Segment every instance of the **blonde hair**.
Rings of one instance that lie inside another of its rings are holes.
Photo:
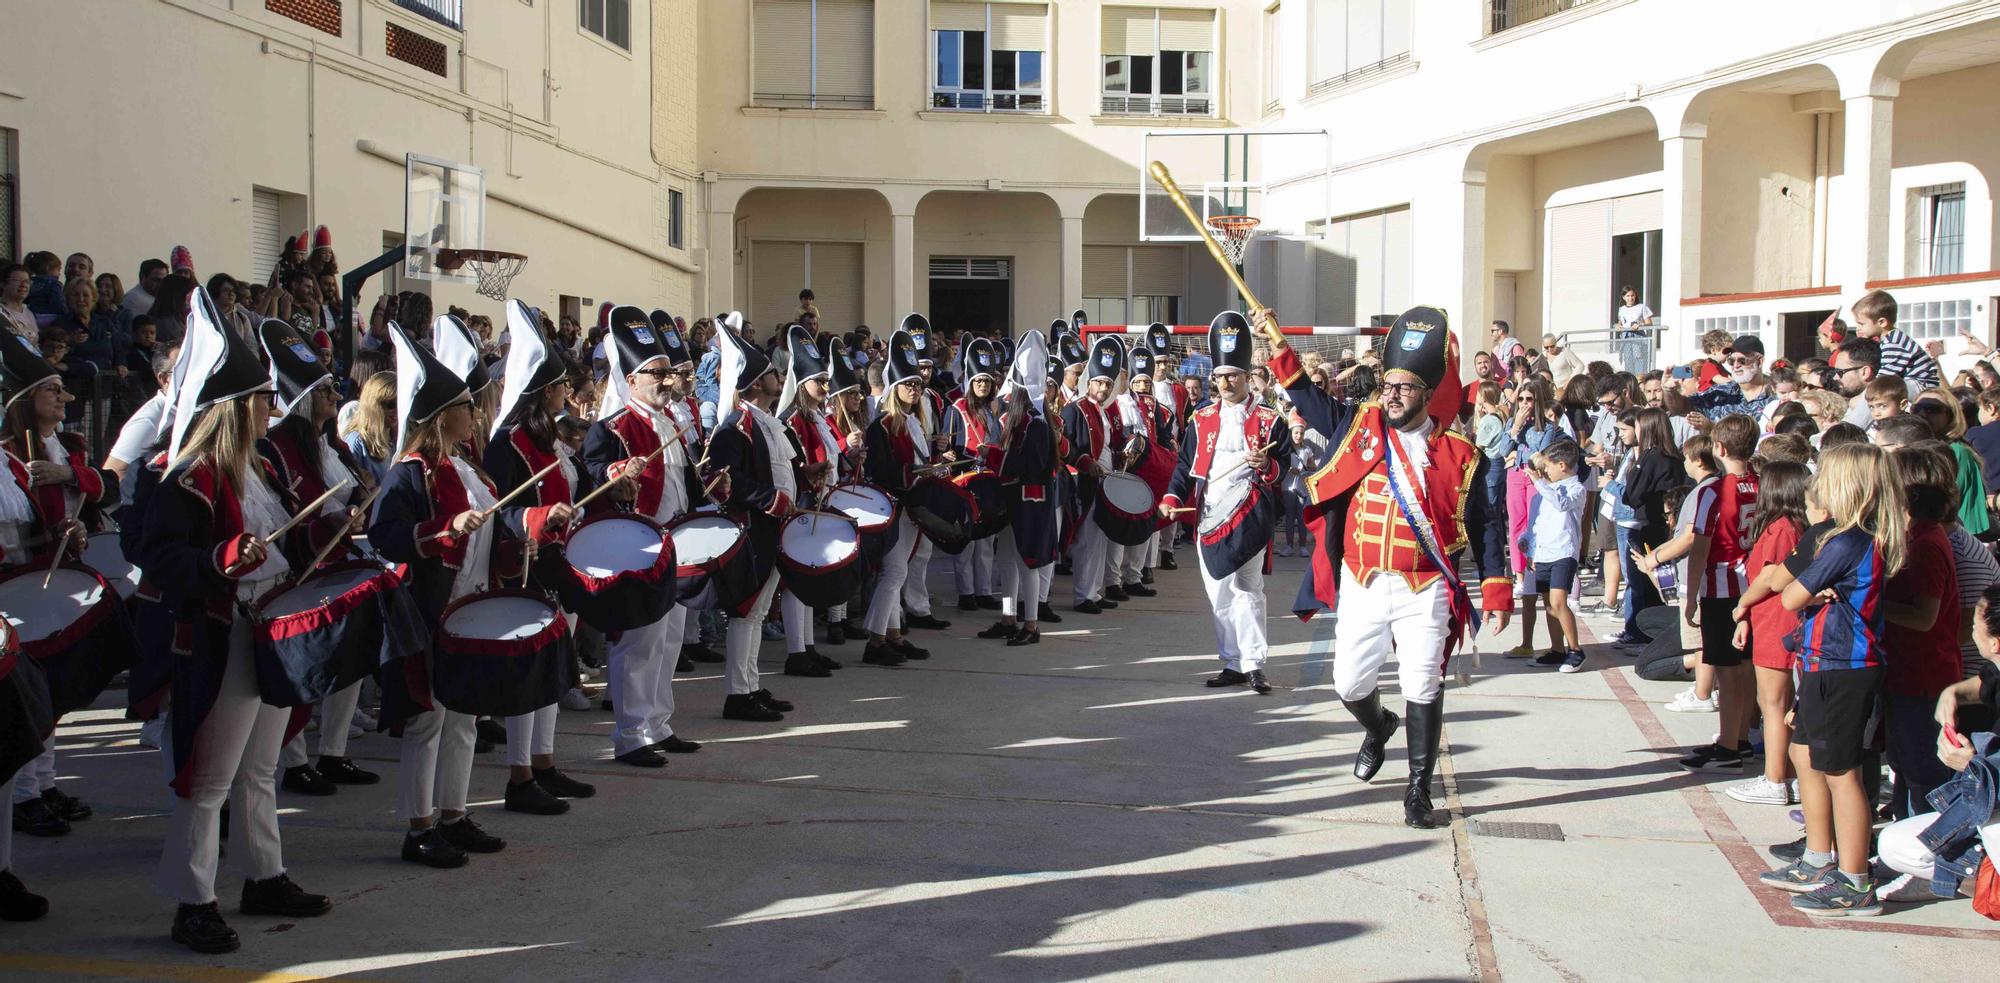
[[[1822,541],[1850,529],[1859,529],[1874,539],[1883,557],[1883,576],[1892,576],[1902,569],[1907,553],[1907,509],[1901,479],[1888,453],[1869,443],[1844,444],[1822,452],[1812,493],[1834,522]]]
[[[1956,394],[1949,390],[1940,386],[1934,386],[1921,391],[1912,405],[1928,398],[1940,403],[1948,410],[1951,423],[1948,432],[1938,435],[1940,440],[1952,441],[1961,438],[1969,427],[1962,404]]]
[[[927,435],[934,436],[937,432],[930,417],[928,400],[924,398],[924,385],[920,378],[913,377],[885,387],[884,397],[879,403],[880,415],[885,418],[914,415]],[[905,408],[898,393],[900,386],[906,383],[917,386],[918,394],[913,408]]]
[[[395,372],[379,371],[369,376],[362,386],[355,411],[341,433],[357,435],[370,456],[379,461],[387,461],[396,451],[395,443],[397,438],[394,415],[397,397]]]
[[[173,468],[204,458],[215,463],[226,485],[233,491],[240,491],[243,482],[248,476],[251,459],[255,453],[255,439],[251,436],[253,396],[245,396],[212,405],[202,412],[186,438],[180,454],[172,463]]]

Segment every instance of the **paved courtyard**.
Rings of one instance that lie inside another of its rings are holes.
[[[196,957],[166,940],[171,908],[149,885],[165,821],[160,763],[113,708],[74,717],[59,732],[62,784],[98,810],[65,839],[16,838],[17,870],[55,906],[42,923],[0,926],[0,977],[30,979],[713,980],[1721,980],[1830,967],[1855,980],[1965,978],[2000,962],[2000,930],[1961,902],[1897,905],[1883,918],[1813,924],[1749,882],[1767,863],[1762,848],[1797,836],[1784,808],[1741,805],[1671,761],[1681,747],[1709,740],[1715,719],[1658,710],[1678,685],[1642,682],[1607,648],[1575,676],[1489,655],[1446,690],[1445,831],[1417,832],[1401,826],[1402,738],[1372,786],[1348,774],[1358,731],[1330,689],[1331,624],[1282,617],[1303,561],[1281,560],[1271,586],[1274,694],[1204,690],[1214,642],[1194,570],[1161,573],[1162,596],[1047,627],[1041,647],[1010,648],[971,637],[990,620],[938,607],[953,627],[920,637],[935,657],[894,671],[860,665],[857,644],[826,650],[850,665],[829,680],[766,679],[801,708],[778,726],[723,722],[716,667],[677,678],[679,732],[707,747],[651,772],[608,761],[608,712],[564,712],[558,750],[566,769],[600,788],[563,818],[502,812],[503,754],[481,755],[473,775],[477,818],[511,845],[458,871],[434,871],[398,861],[392,785],[346,790],[327,800],[281,795],[287,861],[295,880],[336,900],[331,916],[297,923],[233,916],[245,945],[231,957]],[[395,745],[370,734],[350,753],[392,780]],[[224,911],[233,913],[239,877],[224,861]],[[767,672],[779,669],[782,644],[763,649]],[[932,582],[946,599],[949,569],[940,562]]]

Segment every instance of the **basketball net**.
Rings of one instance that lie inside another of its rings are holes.
[[[1206,224],[1232,264],[1240,270],[1249,244],[1258,231],[1260,221],[1256,216],[1238,215],[1218,215],[1206,218]]]
[[[496,301],[507,301],[510,283],[524,268],[528,258],[524,255],[496,250],[466,250],[445,248],[438,251],[437,267],[450,273],[464,266],[470,267],[475,279],[475,291],[481,295]]]

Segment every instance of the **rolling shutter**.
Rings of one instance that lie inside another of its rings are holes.
[[[805,105],[810,97],[812,6],[810,0],[756,0],[753,25],[754,99],[760,103],[783,102]]]
[[[751,273],[751,317],[759,330],[759,338],[768,338],[777,326],[792,320],[798,311],[797,294],[806,284],[806,244],[794,242],[757,241],[752,244],[750,261]]]
[[[875,4],[870,0],[817,0],[818,54],[817,99],[818,105],[836,108],[872,108],[874,101],[873,25]]]
[[[1155,9],[1151,8],[1133,7],[1107,7],[1102,8],[1101,33],[1102,55],[1152,55],[1158,52]]]
[[[991,5],[991,27],[990,48],[998,50],[1047,51],[1047,30],[1048,6],[1044,4],[996,3]]]
[[[807,246],[807,271],[803,285],[812,289],[821,314],[820,323],[823,330],[843,333],[864,322],[863,271],[863,249],[860,243],[812,243]],[[791,293],[795,300],[797,287]]]
[[[1589,329],[1608,326],[1614,317],[1608,301],[1611,273],[1611,201],[1597,201],[1557,207],[1549,210],[1548,257],[1548,301],[1545,322],[1550,330]]]
[[[278,193],[259,189],[253,189],[251,221],[249,235],[251,283],[267,283],[279,258],[283,235],[280,231],[280,199]]]
[[[1349,243],[1348,254],[1354,262],[1353,320],[1342,324],[1367,324],[1369,316],[1383,311],[1382,284],[1382,263],[1385,215],[1379,213],[1354,217],[1349,222]]]
[[[1185,295],[1186,250],[1182,245],[1131,247],[1132,263],[1132,296],[1163,296],[1180,297]]]
[[[1388,212],[1385,216],[1382,262],[1381,308],[1373,313],[1401,313],[1417,303],[1413,295],[1413,232],[1411,210],[1404,208]]]
[[[1356,319],[1355,302],[1357,263],[1349,248],[1350,224],[1347,220],[1330,223],[1327,237],[1323,242],[1314,244],[1316,248],[1314,255],[1316,291],[1315,298],[1315,324],[1343,326],[1353,325]]]
[[[1214,51],[1214,10],[1163,9],[1159,12],[1158,47],[1165,50],[1186,51]]]
[[[1122,300],[1126,297],[1127,277],[1127,248],[1120,246],[1093,246],[1085,245],[1082,272],[1083,290],[1085,297],[1116,298]]]
[[[933,2],[930,6],[930,25],[933,30],[959,30],[982,31],[986,29],[986,5],[982,3],[958,2]]]
[[[1663,192],[1649,192],[1617,198],[1611,201],[1611,222],[1610,235],[1621,235],[1662,229]]]

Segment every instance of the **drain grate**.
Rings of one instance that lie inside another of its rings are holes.
[[[1551,823],[1529,822],[1490,822],[1473,819],[1468,821],[1469,829],[1473,835],[1489,837],[1562,842],[1566,839],[1559,824]]]

